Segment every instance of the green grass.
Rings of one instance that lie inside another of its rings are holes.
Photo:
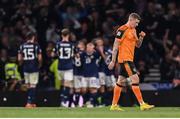
[[[38,117],[51,118],[70,117],[70,118],[73,117],[79,118],[77,117],[91,118],[95,117],[98,118],[100,117],[105,118],[109,118],[114,117],[118,118],[131,117],[131,118],[136,117],[140,117],[144,118],[149,117],[180,117],[180,107],[157,107],[151,110],[144,111],[140,111],[138,107],[126,107],[122,108],[125,109],[125,112],[119,112],[109,111],[109,107],[97,108],[69,108],[51,107],[41,107],[33,109],[26,109],[22,107],[0,107],[0,117],[3,118],[10,117],[10,118],[14,117],[18,118],[25,117]]]

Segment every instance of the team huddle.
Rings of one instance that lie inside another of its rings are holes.
[[[99,105],[99,102],[97,102],[98,94],[96,93],[100,92],[100,96],[104,96],[105,91],[105,87],[109,91],[109,95],[112,91],[113,87],[115,83],[115,79],[113,73],[113,71],[108,69],[108,65],[111,60],[111,48],[105,47],[101,38],[97,38],[95,41],[87,43],[80,41],[76,43],[71,42],[70,37],[70,31],[67,29],[63,29],[61,33],[62,39],[57,41],[56,45],[51,54],[54,59],[58,59],[58,68],[59,78],[62,84],[60,92],[60,106],[71,106],[71,103],[74,103],[78,107],[80,96],[82,96],[84,101],[82,102],[86,105],[91,107]],[[42,63],[42,52],[40,48],[36,42],[36,35],[30,32],[27,36],[27,42],[20,46],[18,58],[23,66],[24,77],[29,88],[28,95],[28,99],[26,107],[31,107],[35,106],[35,88],[38,82],[39,78],[39,68]],[[75,99],[72,99],[74,95]],[[102,104],[105,104],[102,100]],[[102,89],[99,91],[97,90]]]
[[[93,42],[86,43],[83,41],[79,41],[76,43],[72,42],[70,38],[70,33],[69,29],[63,29],[61,32],[61,39],[57,43],[51,54],[52,58],[58,59],[58,69],[59,79],[61,80],[60,101],[60,106],[67,106],[71,107],[72,103],[76,106],[79,106],[79,100],[81,95],[83,98],[83,104],[92,107],[100,105],[110,105],[111,101],[110,97],[113,97],[112,105],[110,110],[123,111],[118,105],[118,101],[120,96],[121,91],[124,85],[122,84],[129,79],[131,80],[132,90],[137,98],[140,105],[141,110],[151,109],[155,106],[149,105],[143,101],[141,93],[139,87],[139,78],[135,67],[133,62],[134,52],[135,46],[140,47],[142,43],[145,33],[143,32],[139,33],[139,38],[137,37],[135,28],[138,24],[140,20],[139,14],[134,13],[130,14],[128,22],[124,25],[118,28],[114,44],[113,49],[104,45],[104,41],[99,37],[92,41]],[[39,76],[39,69],[42,63],[42,52],[36,41],[36,35],[33,33],[29,33],[27,36],[27,42],[20,46],[18,55],[18,59],[20,63],[23,67],[24,76],[26,83],[29,88],[28,93],[28,98],[26,107],[36,107],[35,100],[35,89],[38,82]],[[114,76],[114,72],[116,61],[117,55],[118,53],[118,63],[120,68],[117,83]],[[101,101],[98,101],[98,97],[101,97]],[[114,90],[114,95],[112,96],[113,88]]]

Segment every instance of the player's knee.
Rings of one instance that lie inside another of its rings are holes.
[[[125,81],[124,77],[123,79],[121,78],[120,77],[116,83],[116,85],[124,86]]]
[[[134,84],[139,84],[139,78],[137,74],[133,75],[129,77],[131,80],[133,85]]]

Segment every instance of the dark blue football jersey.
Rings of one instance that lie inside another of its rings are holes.
[[[22,54],[23,58],[23,71],[29,73],[38,72],[39,70],[38,54],[40,54],[42,52],[39,45],[34,43],[27,43],[29,42],[22,44],[19,49],[18,52],[18,53]]]
[[[103,65],[105,66],[103,68],[105,69],[103,70],[106,75],[109,76],[113,74],[113,70],[109,70],[108,67],[109,63],[110,64],[112,57],[112,49],[110,48],[106,48],[105,47],[104,52],[106,56],[106,58]]]
[[[90,55],[91,54],[88,54],[85,52],[81,54],[82,62],[83,72],[83,76],[86,77],[97,77],[98,79],[98,73],[99,63],[100,55],[99,53],[95,51],[94,53]]]
[[[56,43],[55,51],[58,56],[59,61],[58,70],[69,70],[73,69],[73,58],[74,48],[74,44],[70,42],[62,41],[60,41]]]
[[[74,71],[73,69],[74,75],[79,76],[83,76],[83,71],[82,67],[83,69],[82,64],[82,58],[80,57],[74,57]],[[82,56],[80,55],[84,52],[82,51],[78,51],[79,55]]]

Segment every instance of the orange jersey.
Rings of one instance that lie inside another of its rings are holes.
[[[123,63],[125,61],[133,61],[134,57],[134,52],[136,44],[137,39],[136,32],[135,28],[130,28],[126,25],[121,25],[123,26],[119,27],[116,33],[116,37],[120,43],[119,47],[118,56],[118,61],[119,63]]]

